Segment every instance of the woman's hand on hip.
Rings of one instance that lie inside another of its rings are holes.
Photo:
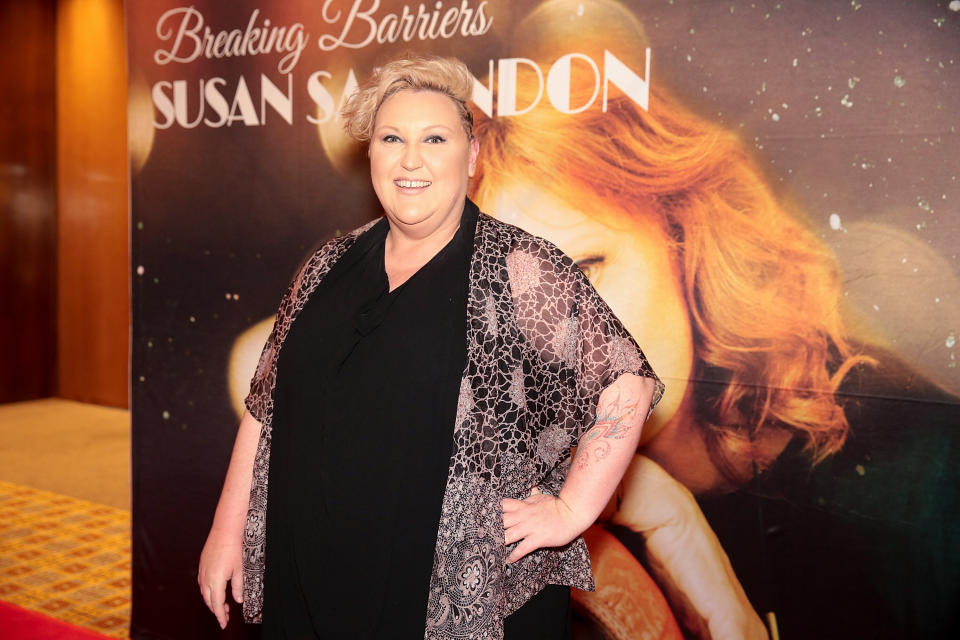
[[[529,498],[524,500],[506,499],[502,500],[503,518],[506,544],[518,543],[506,560],[507,564],[515,562],[539,548],[562,546],[574,540],[590,523],[583,524],[570,507],[562,499],[544,494],[534,487]]]

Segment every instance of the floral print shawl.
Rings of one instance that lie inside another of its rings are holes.
[[[633,339],[569,258],[550,243],[480,213],[477,223],[470,268],[466,321],[468,356],[460,387],[450,463],[436,544],[425,622],[425,639],[502,639],[504,619],[549,583],[593,589],[590,559],[582,536],[564,547],[539,550],[508,566],[504,561],[512,547],[505,546],[501,506],[502,498],[524,499],[535,486],[554,496],[560,491],[570,465],[570,449],[592,423],[601,391],[625,372],[656,380],[655,405],[664,389]],[[305,262],[284,296],[244,404],[262,426],[254,467],[252,487],[243,543],[244,583],[244,619],[259,623],[262,609],[268,473],[277,357],[292,324],[318,283],[370,224],[326,243]]]

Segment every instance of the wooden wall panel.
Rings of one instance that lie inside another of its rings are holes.
[[[48,396],[54,392],[56,376],[56,337],[55,333],[56,271],[54,56],[54,0],[30,2],[0,2],[0,107],[0,402],[18,401]]]
[[[127,84],[123,8],[121,0],[58,0],[56,17],[58,210],[58,332],[59,396],[69,399],[124,407],[128,406],[129,297],[129,187],[126,142],[126,108]]]

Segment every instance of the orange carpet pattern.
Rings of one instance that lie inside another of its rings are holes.
[[[130,512],[123,510],[49,492],[0,481],[0,599],[11,603],[114,638],[127,638],[130,618]]]

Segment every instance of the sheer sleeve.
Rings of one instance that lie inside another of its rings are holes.
[[[317,253],[312,258],[305,261],[298,270],[282,299],[275,318],[273,327],[264,345],[257,368],[251,381],[249,392],[244,402],[247,409],[254,418],[263,425],[269,425],[272,417],[272,395],[275,384],[276,368],[276,360],[283,335],[297,305],[297,299],[303,291],[302,286],[307,274],[315,265]]]
[[[556,417],[574,443],[591,424],[602,391],[626,372],[653,379],[656,385],[650,411],[663,395],[664,386],[654,372],[640,348],[583,274],[566,255],[545,241],[535,238],[521,238],[515,243],[507,257],[507,266],[518,326],[525,340],[549,369],[558,375],[561,387],[559,393],[561,414]]]

